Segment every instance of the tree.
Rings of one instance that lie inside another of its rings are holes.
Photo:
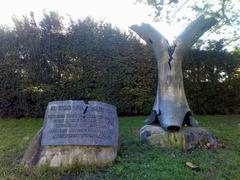
[[[157,78],[151,78],[153,74],[154,63],[149,49],[136,38],[133,33],[129,34],[123,32],[109,24],[101,22],[97,22],[90,18],[76,21],[72,21],[68,27],[63,26],[62,19],[56,12],[44,12],[44,17],[38,24],[35,21],[33,12],[30,16],[24,16],[20,18],[15,17],[14,22],[15,26],[11,29],[6,27],[0,27],[0,117],[4,117],[42,116],[48,101],[66,99],[79,99],[90,100],[94,99],[111,103],[117,106],[119,114],[142,113],[148,113],[153,96],[148,95],[154,93],[153,86]],[[151,80],[146,83],[147,79]]]
[[[32,117],[42,117],[48,102],[53,100],[72,99],[82,99],[89,100],[94,99],[107,102],[115,105],[118,109],[120,115],[148,114],[151,109],[157,83],[157,64],[154,60],[153,54],[148,46],[140,42],[133,33],[125,33],[110,24],[101,22],[97,22],[90,18],[76,21],[72,21],[68,27],[62,25],[61,17],[55,13],[49,12],[44,14],[44,18],[38,23],[35,22],[34,15],[14,19],[15,27],[11,28],[0,26],[0,117],[21,117],[25,116]],[[192,50],[184,56],[183,67],[183,74],[185,90],[189,105],[195,113],[202,114],[207,114],[240,113],[239,104],[240,104],[239,91],[239,49],[235,49],[234,53],[230,53],[222,49],[222,42],[211,42],[204,48],[207,50]]]
[[[152,7],[153,11],[152,15],[154,20],[158,22],[164,22],[170,24],[183,24],[187,25],[190,22],[194,20],[201,15],[213,17],[217,19],[218,23],[206,34],[205,39],[209,39],[211,40],[215,39],[224,40],[225,46],[239,46],[240,44],[240,1],[238,0],[177,0],[135,0],[138,2],[146,4]],[[204,42],[201,43],[204,44]]]
[[[223,17],[224,21],[230,24],[232,19],[226,16],[226,12],[227,0],[223,0],[221,4],[221,14],[219,13],[212,12],[207,3],[205,4],[205,8],[202,9],[196,6],[194,8],[199,11],[201,10],[204,15],[201,15],[192,22],[187,27],[175,40],[171,46],[166,38],[149,24],[134,25],[129,27],[134,31],[149,44],[155,55],[157,61],[158,73],[158,85],[154,104],[150,115],[144,123],[149,124],[155,123],[156,119],[165,130],[179,130],[184,125],[197,126],[197,121],[191,116],[193,115],[189,107],[185,94],[183,82],[182,63],[184,55],[202,35],[215,25],[220,23],[219,18]],[[147,3],[155,8],[156,12],[156,17],[158,17],[163,10],[164,0],[148,0]],[[178,4],[178,1],[173,0],[169,0],[167,5]],[[166,19],[169,19],[169,13],[168,11]]]

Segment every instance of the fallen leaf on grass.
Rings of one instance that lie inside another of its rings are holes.
[[[224,150],[227,146],[226,145],[222,143],[218,143],[217,146],[219,148],[223,148]]]
[[[210,145],[212,144],[208,143],[202,146],[206,149],[208,149],[212,146]]]
[[[29,136],[25,136],[24,138],[23,136],[23,140],[29,140],[31,138]]]
[[[176,157],[177,156],[173,153],[172,152],[170,156],[172,157]]]
[[[137,128],[133,128],[133,132],[135,133],[139,133],[139,129]]]
[[[205,150],[206,149],[210,149],[218,147],[217,146],[217,144],[214,144],[208,143],[204,145]]]
[[[202,147],[205,149],[216,149],[218,147],[218,143],[217,142],[211,143],[207,142],[209,143],[204,144]]]
[[[199,167],[196,165],[190,162],[186,162],[186,166],[192,169],[193,170],[199,170]]]
[[[213,173],[214,169],[211,167],[209,167],[208,170],[209,173]]]

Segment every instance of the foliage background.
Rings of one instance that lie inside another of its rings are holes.
[[[104,101],[116,105],[120,115],[149,114],[155,95],[157,76],[156,63],[151,51],[131,33],[123,32],[109,24],[97,22],[90,18],[77,21],[71,21],[67,27],[63,25],[63,18],[55,12],[45,12],[44,17],[40,23],[36,23],[33,13],[22,18],[14,18],[15,27],[11,28],[3,26],[0,27],[0,117],[38,117],[43,116],[47,103],[54,100],[79,99]],[[186,54],[183,65],[184,81],[186,94],[191,108],[195,114],[240,114],[240,108],[240,53],[239,48],[232,52],[223,51],[223,42],[209,42],[205,49],[194,49]]]

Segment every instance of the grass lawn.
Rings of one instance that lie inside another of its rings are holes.
[[[240,179],[240,116],[199,116],[196,118],[200,121],[200,125],[209,129],[217,138],[219,143],[225,144],[226,148],[219,148],[214,152],[202,149],[195,150],[186,153],[179,150],[166,148],[160,148],[148,145],[144,145],[139,142],[139,129],[143,124],[144,116],[136,117],[123,117],[119,119],[121,141],[122,145],[115,162],[104,168],[87,167],[79,167],[70,171],[62,170],[30,169],[26,170],[19,165],[19,163],[28,145],[35,134],[43,124],[43,119],[0,119],[0,179],[52,179],[124,179],[232,179]],[[192,162],[200,167],[200,171],[194,171],[185,166],[185,162]]]

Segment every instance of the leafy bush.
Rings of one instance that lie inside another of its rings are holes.
[[[107,23],[100,22],[96,22],[89,18],[77,21],[72,21],[68,27],[64,27],[62,21],[63,18],[53,11],[48,13],[44,13],[44,17],[40,23],[36,23],[33,15],[20,19],[14,18],[15,27],[12,29],[5,27],[0,27],[0,117],[22,117],[29,116],[36,117],[43,116],[46,106],[49,101],[71,99],[95,100],[104,101],[116,105],[120,115],[147,114],[150,112],[154,98],[157,79],[157,74],[156,63],[152,54],[146,45],[142,44],[132,33],[125,33]],[[240,91],[239,80],[240,76],[239,67],[239,53],[232,54],[219,50],[212,50],[206,51],[196,50],[192,50],[185,58],[183,66],[185,89],[190,105],[195,113],[204,114],[211,114],[240,113],[239,105],[240,101],[238,94]]]

